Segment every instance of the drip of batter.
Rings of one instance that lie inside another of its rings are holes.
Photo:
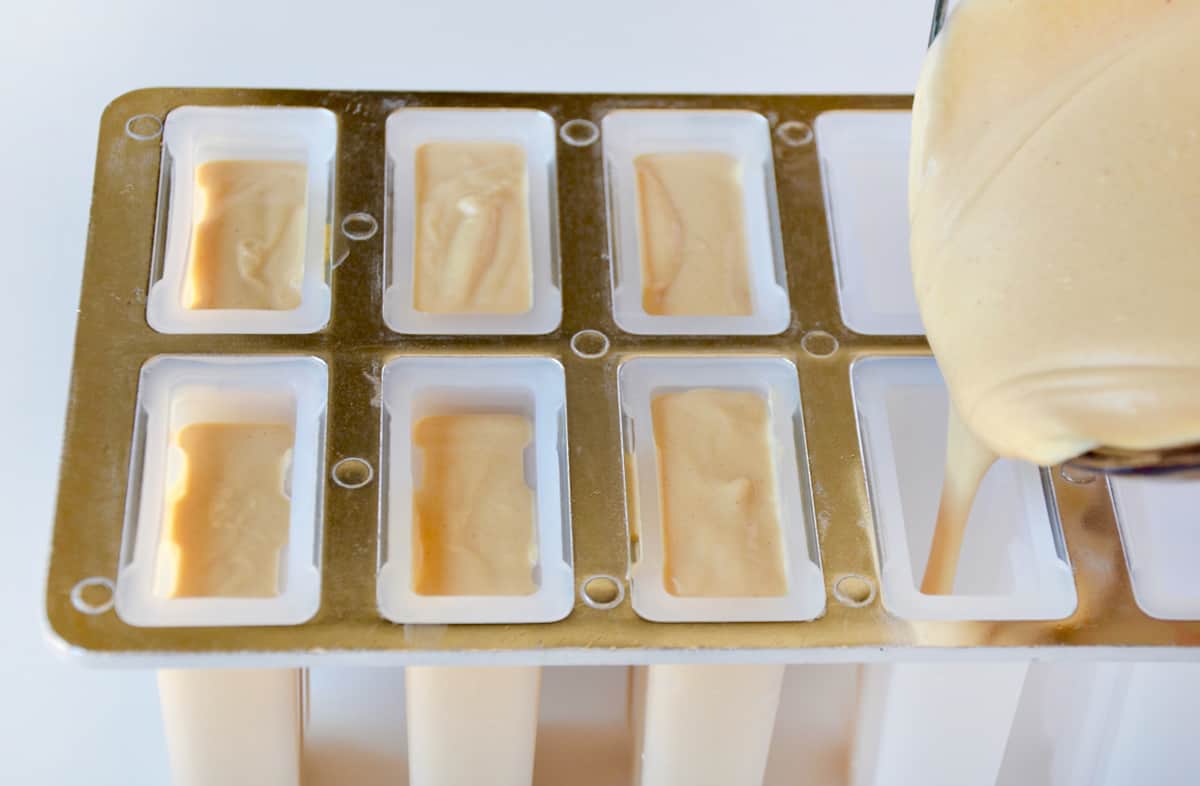
[[[1200,440],[1200,322],[1195,321],[1196,293],[1200,291],[1200,90],[1200,1],[1092,0],[969,0],[958,7],[930,50],[914,100],[909,202],[914,283],[923,321],[962,427],[951,425],[952,450],[973,454],[966,432],[995,454],[1051,466],[1099,446],[1137,450],[1172,447]],[[947,591],[980,464],[951,457],[937,535],[924,586],[930,592]]]
[[[946,459],[942,492],[934,534],[920,592],[931,594],[950,594],[953,590],[961,548],[972,503],[985,476],[997,457],[970,432],[951,407],[948,420]]]

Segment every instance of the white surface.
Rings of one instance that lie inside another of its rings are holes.
[[[636,0],[591,4],[553,2],[396,2],[371,4],[222,0],[194,3],[64,1],[51,8],[35,3],[8,4],[0,30],[0,96],[5,118],[0,130],[0,235],[9,243],[0,293],[0,322],[12,384],[0,387],[3,411],[19,414],[0,426],[0,494],[6,502],[0,588],[0,690],[0,780],[54,786],[164,786],[168,777],[153,672],[88,671],[56,659],[44,642],[41,620],[46,547],[50,533],[99,117],[105,104],[124,91],[149,85],[186,85],[503,90],[898,93],[912,91],[925,45],[931,0],[857,0],[843,3],[703,0],[649,4]],[[346,695],[367,693],[360,671],[319,669],[313,677],[346,686]]]
[[[1073,575],[1059,555],[1039,468],[1031,464],[1000,459],[985,476],[969,517],[953,594],[929,595],[919,590],[933,535],[946,459],[948,395],[934,359],[883,357],[859,360],[852,365],[852,385],[881,557],[882,598],[887,609],[901,618],[952,620],[1061,619],[1071,614],[1077,603]]]
[[[163,130],[164,161],[170,161],[170,191],[165,246],[160,279],[151,284],[147,298],[147,320],[153,329],[166,333],[311,333],[319,330],[329,321],[331,302],[327,229],[332,214],[331,175],[338,142],[338,118],[332,111],[312,108],[212,107],[184,106],[168,112]],[[299,306],[288,310],[254,309],[195,309],[184,306],[194,298],[193,285],[187,273],[196,218],[196,168],[206,162],[230,159],[285,161],[305,164],[307,174],[305,247]]]
[[[574,578],[570,531],[564,369],[555,358],[502,358],[406,357],[391,361],[382,371],[382,400],[389,417],[381,501],[387,529],[386,556],[378,577],[378,603],[382,615],[393,622],[430,624],[552,622],[566,617],[574,606]],[[428,416],[482,412],[498,412],[523,415],[532,425],[532,440],[523,452],[525,481],[533,491],[537,560],[532,572],[536,590],[526,595],[423,595],[413,590],[414,494],[423,484],[423,452],[412,443],[413,425]]]
[[[559,253],[555,223],[557,219],[556,126],[551,116],[539,110],[466,110],[415,108],[402,108],[391,113],[386,122],[386,153],[391,171],[387,207],[391,230],[385,276],[384,320],[396,332],[418,334],[542,334],[554,331],[562,320],[562,301]],[[417,215],[415,156],[422,145],[434,141],[496,142],[521,145],[525,156],[527,202],[532,270],[532,306],[527,312],[518,314],[441,314],[419,311],[414,307],[414,276]]]
[[[328,367],[321,359],[309,356],[233,357],[159,356],[143,365],[138,390],[139,423],[135,426],[134,442],[144,438],[140,488],[131,488],[127,496],[131,510],[136,499],[138,513],[126,516],[114,607],[123,620],[138,626],[288,625],[303,623],[316,613],[320,603],[319,516],[324,489],[325,423],[328,389]],[[285,425],[294,431],[289,475],[284,482],[290,499],[287,540],[278,561],[278,595],[264,598],[204,597],[170,597],[178,554],[162,540],[174,491],[183,478],[187,459],[174,437],[192,423],[220,423],[268,423]]]
[[[779,225],[771,134],[768,120],[761,114],[745,111],[659,111],[641,109],[610,112],[603,117],[601,126],[610,245],[615,256],[612,271],[614,321],[626,332],[647,335],[773,335],[786,330],[791,318]],[[642,196],[635,162],[642,154],[720,152],[736,161],[740,185],[751,314],[740,316],[674,316],[648,313],[644,307],[643,220]]]

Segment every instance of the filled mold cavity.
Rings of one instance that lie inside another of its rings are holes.
[[[209,107],[185,106],[168,113],[164,127],[154,262],[147,300],[147,319],[152,328],[163,333],[309,333],[320,330],[330,318],[330,260],[328,236],[332,220],[337,123],[335,114],[323,109],[282,107]]]
[[[608,113],[602,121],[605,177],[609,216],[610,244],[614,255],[612,279],[615,322],[624,330],[636,334],[709,334],[771,335],[785,331],[791,318],[780,235],[771,141],[767,119],[754,112],[705,110],[621,110]]]
[[[298,624],[313,616],[319,603],[319,539],[322,493],[327,370],[323,361],[309,357],[248,358],[242,357],[159,356],[143,366],[138,396],[139,417],[132,454],[141,466],[131,469],[128,512],[117,584],[117,613],[130,624],[145,626]]]
[[[574,583],[569,544],[569,507],[566,503],[567,448],[559,432],[560,414],[566,409],[563,367],[551,358],[456,358],[402,358],[389,363],[383,371],[383,401],[387,414],[387,451],[382,472],[386,537],[379,584],[379,605],[385,618],[406,623],[548,622],[563,618],[574,605]]]
[[[392,331],[413,334],[545,334],[558,328],[562,314],[557,235],[556,143],[554,122],[548,114],[534,110],[402,108],[388,117],[386,136],[388,174],[384,317]]]

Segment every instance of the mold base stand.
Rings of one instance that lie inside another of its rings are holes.
[[[715,665],[660,665],[635,668],[632,704],[634,740],[634,786],[753,786],[763,782],[785,670],[785,665]]]
[[[158,685],[173,786],[299,786],[301,762],[301,669],[184,669],[158,670]]]
[[[864,666],[860,697],[860,711],[850,766],[850,786],[888,786],[897,782],[919,783],[925,786],[995,786],[1028,670],[1028,663],[970,663],[932,662],[928,663],[872,664]]]
[[[529,786],[532,782],[541,674],[540,667],[408,667],[405,671],[410,786],[472,786],[485,783],[491,786]]]

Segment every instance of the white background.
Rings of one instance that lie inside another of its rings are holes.
[[[199,85],[328,88],[650,92],[912,92],[925,43],[932,0],[699,0],[655,3],[645,0],[424,2],[375,4],[206,0],[193,3],[22,0],[0,8],[0,234],[5,251],[0,298],[0,340],[7,356],[0,365],[0,499],[3,503],[0,555],[0,783],[163,786],[168,780],[152,673],[89,670],[57,659],[45,644],[41,622],[46,549],[50,532],[99,116],[108,100],[138,87]]]

